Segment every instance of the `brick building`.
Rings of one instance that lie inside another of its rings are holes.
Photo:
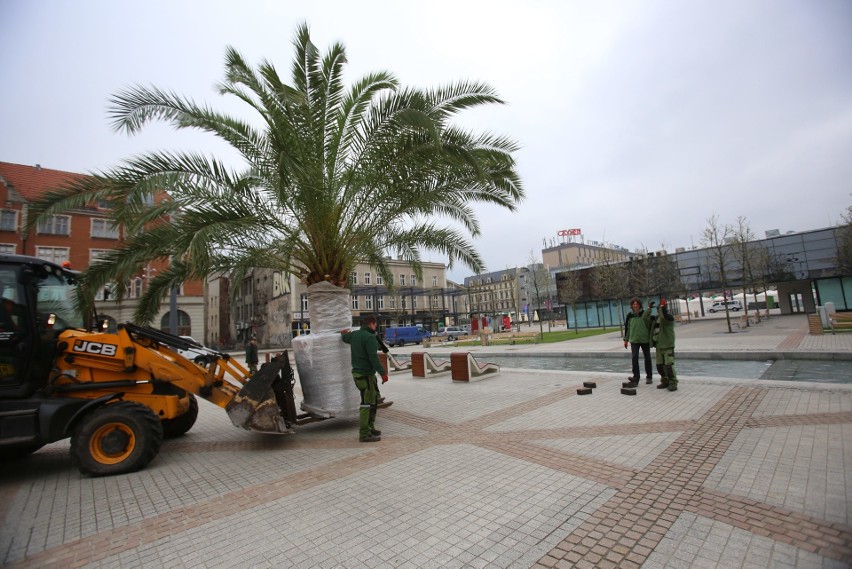
[[[106,252],[117,247],[123,238],[123,228],[112,226],[107,216],[106,204],[94,204],[49,217],[27,232],[28,205],[49,191],[80,178],[82,174],[44,168],[39,165],[31,166],[0,162],[0,253],[34,256],[60,264],[68,260],[73,269],[81,271]],[[178,331],[179,335],[190,335],[199,339],[205,337],[203,287],[201,282],[187,282],[177,293]],[[104,299],[104,290],[96,294],[96,310],[113,324],[131,320],[138,300],[147,287],[147,280],[159,268],[154,264],[146,268],[128,284],[129,296],[121,301],[110,298]],[[169,330],[169,302],[166,301],[152,324],[164,330]]]

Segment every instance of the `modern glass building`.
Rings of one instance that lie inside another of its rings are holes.
[[[782,314],[815,312],[817,306],[832,301],[837,311],[852,310],[852,275],[841,274],[838,262],[838,243],[843,226],[775,236],[750,242],[735,250],[736,244],[727,244],[719,250],[708,248],[679,250],[672,254],[654,253],[617,264],[626,275],[644,274],[647,282],[654,283],[653,274],[655,270],[677,271],[675,276],[641,290],[626,290],[625,296],[684,298],[695,295],[702,301],[702,294],[725,291],[730,295],[746,290],[748,294],[760,293],[768,289],[775,289]],[[564,291],[572,281],[578,293],[573,304],[562,293],[558,293],[570,327],[619,326],[627,309],[627,298],[603,299],[593,292],[593,273],[599,266],[556,273],[557,291]],[[720,255],[724,258],[725,282],[723,286],[720,270]],[[636,289],[634,278],[629,278]]]

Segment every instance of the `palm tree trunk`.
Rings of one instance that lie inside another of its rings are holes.
[[[349,346],[341,340],[340,330],[352,328],[351,311],[349,305],[349,291],[327,282],[321,282],[309,286],[307,290],[311,324],[311,334],[294,338],[292,343],[303,397],[302,407],[307,412],[322,417],[348,417],[357,414],[360,401],[360,395],[352,379]]]

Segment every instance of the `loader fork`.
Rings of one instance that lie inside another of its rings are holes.
[[[259,371],[250,378],[229,404],[225,408],[234,425],[243,429],[272,433],[290,434],[294,432],[292,427],[322,420],[330,417],[320,417],[307,413],[297,413],[294,392],[295,378],[289,359],[288,351],[284,351],[281,355],[262,365]]]
[[[286,388],[281,372],[284,367],[284,362],[270,362],[262,365],[259,371],[249,378],[242,388],[225,408],[232,422],[235,426],[249,430],[273,433],[289,434],[294,432],[288,420],[288,405],[286,401],[288,397],[292,400],[292,388]],[[281,406],[281,399],[285,401]]]

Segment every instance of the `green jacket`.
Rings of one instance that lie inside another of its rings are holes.
[[[256,364],[259,362],[258,355],[258,350],[257,345],[252,345],[250,342],[246,347],[245,353],[246,359],[246,363],[251,364]]]
[[[342,333],[342,340],[351,346],[351,364],[353,372],[376,373],[383,376],[387,374],[380,362],[377,355],[378,349],[378,341],[374,332],[369,327],[363,326],[357,330]]]
[[[625,324],[624,341],[632,343],[650,343],[651,338],[650,335],[650,310],[641,311],[637,317],[632,311],[626,316]]]
[[[667,307],[663,307],[659,309],[653,334],[653,343],[656,348],[661,349],[675,348],[675,323],[674,318],[669,312]]]

